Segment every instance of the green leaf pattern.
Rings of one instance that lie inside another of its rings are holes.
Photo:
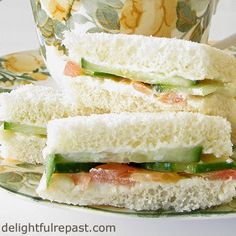
[[[49,46],[54,46],[58,48],[58,50],[62,51],[66,54],[67,52],[63,44],[62,45],[63,35],[64,31],[73,29],[74,25],[72,18],[73,17],[69,14],[68,18],[64,21],[60,21],[55,19],[50,18],[46,12],[41,6],[40,0],[31,0],[31,4],[33,11],[34,17],[37,27],[40,40],[39,39],[41,46],[41,51],[45,59],[46,59],[46,53],[45,44]]]
[[[213,6],[209,0],[201,0],[198,2],[193,0],[191,1],[184,0],[186,1],[179,1],[177,5],[177,18],[176,27],[179,31],[183,33],[182,38],[184,39],[186,35],[190,31],[192,31],[189,37],[189,40],[196,42],[201,42],[202,37],[204,33],[207,29],[210,23],[212,9],[212,5]]]
[[[7,189],[14,192],[19,192],[22,194],[27,195],[33,197],[37,197],[36,191],[35,191],[42,176],[43,170],[43,166],[41,165],[34,165],[26,163],[15,163],[9,162],[6,160],[0,158],[0,187]]]
[[[25,73],[15,73],[8,70],[4,67],[4,63],[6,62],[6,59],[2,58],[0,58],[0,81],[2,86],[7,87],[11,87],[17,84],[22,84],[32,82],[36,81],[35,80],[35,79],[30,76],[29,74]],[[10,92],[11,90],[12,89],[5,88],[1,88],[0,86],[0,93],[3,92]]]
[[[201,38],[203,34],[204,30],[201,24],[201,22],[199,22],[195,27],[191,35],[190,36],[190,40],[194,42],[200,42],[201,40]]]
[[[109,31],[110,30],[119,30],[120,26],[119,22],[119,18],[118,14],[116,10],[110,6],[106,4],[98,2],[98,7],[96,11],[96,17],[98,21],[102,28]]]
[[[41,57],[41,62],[36,59],[34,60],[36,61],[28,61],[26,56],[26,59],[21,58],[21,55],[25,54],[27,55],[28,54],[24,52],[22,53],[17,53],[9,55],[5,57],[0,57],[0,93],[5,92],[10,92],[10,91],[18,86],[25,84],[32,83],[36,83],[37,81],[36,77],[35,76],[36,74],[42,76],[46,79],[50,76],[46,67],[42,62],[42,61]],[[20,59],[16,59],[19,60],[25,60],[24,63],[30,65],[32,65],[32,71],[24,72],[25,71],[19,72],[9,70],[6,65],[7,64],[11,66],[11,60],[13,60],[8,58],[18,58],[18,55]],[[35,57],[39,56],[39,52],[34,52]]]
[[[120,20],[121,13],[127,0],[86,0],[74,1],[67,19],[61,21],[50,18],[47,14],[41,7],[40,0],[31,0],[31,2],[35,19],[41,40],[41,50],[45,58],[46,57],[45,50],[45,45],[52,45],[67,54],[66,48],[62,45],[63,33],[67,30],[71,30],[75,27],[74,23],[84,29],[84,32],[95,33],[99,32],[118,33],[121,31]],[[173,37],[177,36],[184,39],[189,39],[193,41],[199,42],[202,40],[204,33],[208,32],[208,28],[213,10],[213,0],[178,0],[176,10],[177,19],[176,22],[176,27],[173,31]]]
[[[177,28],[179,31],[184,32],[188,31],[196,24],[197,20],[196,11],[192,10],[190,4],[186,2],[178,2],[177,7],[177,15],[178,19],[176,24]]]

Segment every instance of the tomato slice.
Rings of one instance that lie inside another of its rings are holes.
[[[232,169],[225,169],[227,170],[223,170],[211,172],[204,175],[205,176],[209,179],[212,180],[227,180],[231,179],[236,180],[236,170]]]
[[[150,87],[150,86],[143,84],[145,83],[137,82],[133,82],[131,83],[135,90],[136,89],[138,91],[147,95],[149,95],[153,94],[153,92]]]
[[[68,61],[66,65],[65,66],[64,71],[64,75],[72,77],[76,77],[80,75],[82,75],[82,69],[79,64],[76,63],[72,61]]]
[[[86,190],[91,180],[91,175],[90,177],[89,173],[81,172],[82,173],[68,174],[68,175],[73,181],[75,185],[80,185],[80,186],[82,190]]]
[[[151,181],[165,183],[173,183],[178,181],[183,177],[176,173],[169,173],[153,171],[132,167],[127,165],[127,164],[111,163],[113,164],[105,164],[97,166],[97,167],[90,170],[90,174],[92,178],[92,180],[98,182],[109,183],[125,185],[133,185],[134,183],[141,182],[149,182]]]
[[[116,184],[127,185],[131,185],[135,183],[130,177],[136,170],[136,168],[128,166],[129,165],[123,164],[115,163],[112,163],[108,164],[103,164],[91,169],[90,171],[90,175],[91,175],[93,181],[98,182],[111,183]]]
[[[171,93],[166,93],[160,96],[160,99],[163,103],[170,104],[184,103],[186,99],[181,95],[173,92],[169,92]]]

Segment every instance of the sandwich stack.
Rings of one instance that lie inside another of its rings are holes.
[[[47,146],[43,153],[47,160],[46,171],[37,190],[41,197],[49,200],[71,204],[88,205],[110,205],[138,210],[174,209],[181,212],[218,205],[232,200],[236,193],[236,181],[228,178],[227,173],[231,172],[235,175],[236,171],[229,170],[235,164],[228,158],[232,153],[230,137],[230,124],[223,118],[191,113],[127,113],[84,116],[50,121],[48,125],[48,135]]]
[[[223,51],[205,45],[182,40],[150,37],[138,35],[104,34],[99,33],[82,35],[75,32],[70,32],[66,34],[65,44],[68,50],[69,58],[64,70],[64,74],[69,76],[61,76],[58,80],[63,78],[62,83],[73,102],[85,104],[94,107],[102,112],[145,112],[176,111],[185,111],[225,117],[231,122],[233,132],[232,137],[233,142],[236,143],[236,104],[234,99],[236,92],[236,58]],[[84,74],[89,76],[81,76],[77,77],[75,76]]]
[[[173,209],[179,212],[208,208],[231,201],[236,195],[236,167],[232,158],[232,147],[236,140],[235,96],[236,92],[236,60],[233,56],[209,46],[175,39],[155,38],[135,35],[109,34],[104,33],[82,34],[75,32],[66,32],[64,43],[69,55],[62,59],[58,54],[58,60],[62,60],[59,77],[54,58],[47,56],[50,72],[61,87],[61,91],[41,92],[42,96],[38,95],[37,106],[28,98],[40,93],[20,92],[28,88],[21,88],[11,93],[2,95],[5,101],[1,111],[4,117],[2,143],[2,155],[31,162],[44,162],[45,170],[37,191],[42,198],[69,204],[84,205],[108,205],[139,210]],[[33,157],[24,159],[30,153],[21,151],[20,157],[17,150],[23,150],[15,144],[25,139],[32,139],[32,146],[39,142]],[[17,94],[21,94],[26,100],[17,106]],[[47,93],[54,95],[48,97]]]
[[[50,87],[30,85],[26,85],[7,93],[2,93],[0,96],[0,116],[3,123],[0,132],[0,142],[1,144],[0,149],[1,157],[34,164],[38,163],[43,164],[44,160],[42,155],[42,151],[46,143],[47,130],[46,128],[47,122],[54,119],[84,114],[89,114],[90,112],[87,108],[74,106],[67,101],[61,92]]]

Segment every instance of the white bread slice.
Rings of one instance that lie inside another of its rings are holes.
[[[87,106],[92,108],[94,113],[109,113],[132,112],[149,112],[172,111],[184,111],[201,113],[208,115],[221,116],[226,118],[232,123],[232,140],[236,145],[236,103],[234,98],[225,96],[217,93],[205,97],[193,96],[188,96],[183,102],[175,103],[167,103],[162,100],[161,94],[158,96],[152,94],[148,95],[137,90],[130,84],[119,83],[109,79],[104,79],[86,76],[81,76],[76,78],[70,78],[68,77],[62,81],[63,89],[66,94],[70,94],[69,98],[73,104],[84,104],[82,106]]]
[[[142,182],[130,187],[131,186],[116,185],[101,183],[95,183],[89,184],[88,188],[85,191],[79,184],[75,185],[72,179],[68,175],[62,174],[53,174],[50,184],[46,189],[45,174],[40,182],[37,192],[41,198],[63,203],[78,205],[108,205],[122,207],[137,210],[153,210],[162,209],[166,210],[173,209],[178,212],[190,211],[198,209],[203,209],[229,202],[236,196],[236,180],[231,180],[224,181],[220,180],[208,180],[201,177],[194,177],[187,179],[183,179],[175,183]]]
[[[45,126],[48,121],[55,118],[66,117],[72,114],[72,115],[76,113],[76,109],[71,105],[67,104],[62,94],[58,91],[51,87],[30,85],[24,85],[14,90],[9,93],[2,93],[0,96],[0,119],[3,120],[28,124],[41,125]]]
[[[64,97],[62,93],[51,87],[30,85],[24,85],[8,93],[4,93],[0,94],[0,120],[15,122],[32,125],[41,126],[46,126],[47,122],[52,119],[84,114],[89,114],[91,113],[90,109],[79,104],[73,105]],[[10,158],[31,163],[43,163],[42,150],[46,142],[46,138],[39,137],[34,135],[27,135],[20,133],[9,132],[2,130],[0,139],[1,147],[1,156],[4,158]]]
[[[89,152],[93,153],[106,152],[112,152],[116,153],[123,152],[141,152],[156,151],[160,148],[189,147],[200,145],[203,147],[203,152],[207,154],[213,154],[217,157],[232,155],[232,144],[230,138],[231,128],[230,123],[223,118],[219,117],[202,115],[197,113],[179,112],[175,113],[167,112],[161,113],[130,113],[108,114],[85,116],[80,116],[53,120],[48,123],[47,130],[48,133],[47,146],[44,152],[45,155],[53,153],[66,153]]]
[[[9,159],[14,159],[20,161],[34,164],[39,163],[43,163],[44,161],[42,154],[42,151],[46,143],[46,139],[47,138],[34,135],[30,135],[26,134],[13,132],[4,130],[0,130],[0,144],[1,142],[0,151],[0,156],[3,158]]]
[[[61,117],[65,116],[65,111],[62,105],[62,97],[60,93],[55,91],[53,88],[42,86],[26,85],[19,88],[8,93],[4,93],[0,95],[0,116],[2,120],[18,122],[25,124],[31,124],[46,125],[47,121],[54,117]]]
[[[234,81],[236,78],[236,58],[223,51],[206,45],[183,40],[175,39],[161,38],[138,35],[112,34],[104,33],[88,33],[82,34],[76,31],[68,32],[65,33],[64,43],[69,52],[70,59],[78,63],[82,57],[94,63],[108,66],[112,66],[112,68],[146,72],[162,73],[167,76],[180,76],[190,80],[218,79],[224,82]]]

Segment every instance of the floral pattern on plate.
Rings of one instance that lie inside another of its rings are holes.
[[[12,89],[20,85],[31,83],[35,83],[42,80],[48,80],[49,74],[43,61],[43,60],[38,51],[28,51],[26,52],[14,53],[0,58],[0,92],[8,92]]]

